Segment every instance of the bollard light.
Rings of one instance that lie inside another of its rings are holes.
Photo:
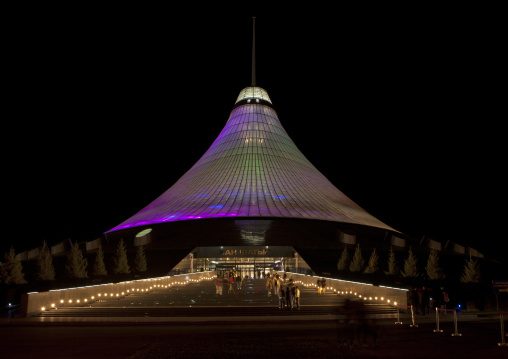
[[[45,307],[41,307],[41,311],[45,311],[46,308]]]

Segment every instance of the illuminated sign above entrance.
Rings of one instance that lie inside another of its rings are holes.
[[[268,253],[267,249],[228,249],[223,252],[224,257],[225,256],[264,256]]]
[[[196,258],[222,258],[226,259],[241,258],[289,258],[293,258],[295,254],[295,248],[288,246],[216,246],[212,247],[195,247],[192,252],[196,254]]]

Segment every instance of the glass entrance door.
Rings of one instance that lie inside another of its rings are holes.
[[[247,275],[249,278],[253,278],[254,276],[254,265],[252,264],[238,264],[236,265],[237,269],[237,273],[239,273],[244,279]]]

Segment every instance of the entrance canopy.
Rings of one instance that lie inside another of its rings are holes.
[[[288,271],[299,273],[310,274],[312,271],[308,265],[291,246],[221,246],[219,247],[196,247],[192,252],[173,268],[173,273],[185,273],[210,270],[225,271],[233,270],[242,275],[254,278],[259,277],[263,277],[272,271]]]

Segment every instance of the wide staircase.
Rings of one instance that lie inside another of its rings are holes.
[[[156,289],[148,293],[140,294],[133,294],[117,299],[98,301],[91,304],[77,307],[64,306],[42,312],[35,316],[44,318],[69,317],[117,317],[172,317],[176,318],[193,317],[209,317],[220,318],[244,316],[246,317],[299,316],[340,316],[345,314],[345,301],[353,298],[331,292],[325,293],[318,293],[316,289],[299,286],[301,293],[300,310],[279,310],[278,305],[278,297],[274,295],[269,296],[265,288],[266,280],[262,279],[248,279],[242,283],[241,289],[236,289],[236,282],[230,292],[228,286],[224,286],[222,295],[216,294],[216,289],[212,281],[207,281],[163,289]],[[393,306],[378,304],[370,304],[364,303],[364,314],[372,318],[396,318],[396,310]]]

